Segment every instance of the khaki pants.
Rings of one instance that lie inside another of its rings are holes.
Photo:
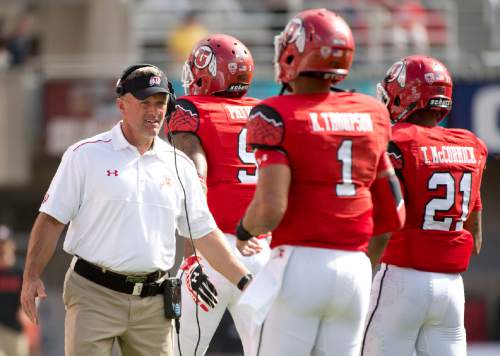
[[[25,356],[29,355],[29,349],[27,337],[21,332],[16,331],[0,325],[0,356]]]
[[[173,342],[172,321],[164,318],[163,295],[142,298],[117,292],[90,281],[79,275],[70,268],[67,273],[64,284],[63,299],[66,308],[65,329],[65,356],[89,355],[98,356],[109,356],[115,336],[121,349],[123,356],[149,356],[153,355],[166,356],[173,356]]]

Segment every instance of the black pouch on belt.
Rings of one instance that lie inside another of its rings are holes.
[[[167,319],[176,319],[180,318],[181,314],[181,281],[179,278],[172,277],[165,279],[164,284],[164,314]]]

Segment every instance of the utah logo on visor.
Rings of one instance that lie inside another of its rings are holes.
[[[385,75],[385,81],[388,83],[394,81],[399,75],[404,66],[404,63],[401,61],[397,61],[399,62],[394,63],[390,69],[389,67],[389,69]]]
[[[303,26],[302,20],[299,18],[293,18],[288,24],[284,31],[285,37],[285,43],[295,43],[297,48],[301,54],[304,50],[305,42],[305,32]]]
[[[406,67],[404,62],[400,61],[398,61],[387,71],[386,75],[385,82],[391,82],[397,79],[397,80],[401,87],[404,87],[406,78]]]
[[[151,76],[149,82],[149,86],[159,86],[161,83],[161,77],[157,76]]]
[[[213,53],[212,49],[208,46],[204,45],[205,46],[200,46],[196,51],[194,55],[195,59],[194,60],[194,64],[198,69],[202,69],[208,66],[210,63],[213,57]]]

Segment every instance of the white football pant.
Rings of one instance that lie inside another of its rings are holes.
[[[374,278],[362,356],[412,356],[415,350],[418,356],[466,356],[466,338],[464,324],[464,289],[461,274],[449,274],[420,271],[409,268],[404,268],[393,265],[383,264]]]
[[[205,259],[202,259],[202,264],[205,272],[217,290],[217,296],[218,302],[214,309],[209,309],[208,313],[198,307],[198,318],[201,332],[199,346],[196,348],[198,337],[198,328],[196,318],[196,304],[193,300],[183,280],[182,289],[182,315],[180,321],[180,345],[183,356],[195,356],[195,348],[197,356],[205,355],[211,340],[227,308],[231,314],[237,330],[240,336],[244,350],[248,341],[245,331],[245,321],[240,315],[237,303],[241,294],[240,290],[223,276],[212,268]],[[265,265],[270,255],[270,249],[266,239],[260,240],[262,251],[255,255],[247,257],[241,255],[236,246],[236,236],[229,234],[225,234],[227,240],[231,247],[233,253],[247,268],[254,275]],[[179,351],[177,341],[177,335],[174,335],[174,355],[179,356]]]
[[[296,246],[285,269],[281,291],[276,298],[262,327],[258,347],[257,356],[359,356],[366,314],[368,309],[371,280],[371,267],[368,257],[362,252]]]

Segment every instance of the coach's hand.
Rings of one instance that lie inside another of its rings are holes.
[[[217,298],[217,292],[214,286],[210,281],[207,275],[204,273],[202,265],[200,263],[200,258],[193,255],[184,260],[180,268],[183,272],[185,282],[188,291],[193,299],[205,312],[209,312],[209,307],[214,308],[218,301]]]
[[[21,294],[21,302],[22,308],[25,313],[28,317],[33,323],[38,324],[38,316],[36,303],[35,298],[39,298],[44,299],[47,297],[44,285],[42,281],[38,278],[32,278],[32,279],[24,277],[23,282]]]

